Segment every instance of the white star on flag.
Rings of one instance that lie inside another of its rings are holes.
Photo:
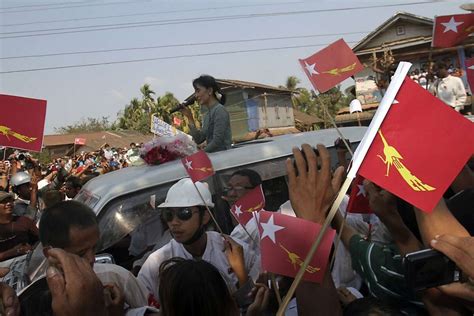
[[[235,205],[234,212],[236,215],[237,216],[239,217],[243,212],[241,210],[241,206],[242,208],[241,204],[240,206]]]
[[[273,242],[274,243],[276,243],[276,239],[275,234],[276,232],[285,228],[286,227],[278,226],[280,225],[275,225],[274,222],[273,215],[271,215],[267,223],[260,222],[263,229],[263,232],[261,236],[261,240],[262,240],[266,237],[270,238]]]
[[[395,98],[394,101],[393,100],[392,105],[395,104],[399,104],[399,100],[398,102]]]
[[[193,170],[192,163],[192,161],[188,161],[186,158],[185,162],[186,168],[189,170]]]
[[[467,68],[470,70],[474,70],[474,65],[472,65]]]
[[[441,23],[445,28],[443,33],[445,33],[449,31],[454,31],[452,32],[458,33],[457,26],[462,24],[465,22],[456,22],[454,19],[454,17],[451,17],[450,21],[446,23]]]
[[[363,185],[357,185],[359,189],[359,190],[356,196],[363,195],[365,197],[366,197],[366,193],[365,189]]]
[[[319,75],[319,74],[315,68],[315,63],[310,65],[305,61],[305,67],[310,76],[314,75],[312,74],[318,75]]]

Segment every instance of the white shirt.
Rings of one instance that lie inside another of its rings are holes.
[[[154,297],[158,300],[159,296],[159,269],[161,264],[166,260],[176,257],[187,259],[194,259],[192,255],[186,250],[182,244],[172,239],[168,244],[151,254],[142,267],[138,276],[138,280],[142,282]],[[235,292],[238,281],[237,276],[233,273],[228,273],[230,266],[225,253],[223,239],[219,233],[215,232],[206,232],[207,236],[207,244],[202,259],[214,265],[219,270],[231,293]],[[234,240],[243,246],[246,271],[249,271],[249,275],[252,279],[256,280],[260,271],[260,259],[246,244],[239,240]]]
[[[131,308],[139,308],[148,305],[148,299],[149,293],[145,286],[129,271],[120,266],[113,264],[101,264],[97,263],[92,267],[97,276],[103,284],[114,283],[123,290],[125,297],[125,303]]]
[[[452,107],[456,107],[463,108],[467,98],[466,93],[463,82],[460,78],[453,76],[449,75],[444,78],[439,78],[432,84],[430,88],[430,92],[432,93],[445,103]]]
[[[252,250],[257,254],[260,254],[260,237],[258,228],[257,223],[255,217],[251,218],[245,226],[246,232],[241,224],[237,224],[234,228],[230,235],[231,238],[239,240],[245,242],[249,247]]]

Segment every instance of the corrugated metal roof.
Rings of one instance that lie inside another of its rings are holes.
[[[375,114],[375,111],[371,112],[367,112],[347,114],[340,114],[335,117],[336,124],[337,123],[343,123],[356,121],[361,120],[367,120],[372,119]]]
[[[295,109],[293,110],[295,121],[296,121],[300,122],[306,125],[311,125],[319,123],[324,123],[324,121],[318,117],[311,115],[309,115],[305,113]]]
[[[262,89],[269,90],[291,94],[291,92],[289,89],[272,86],[259,83],[244,81],[239,80],[223,79],[216,79],[217,83],[222,87],[238,87],[243,88]]]

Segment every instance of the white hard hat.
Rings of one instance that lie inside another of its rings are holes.
[[[214,203],[212,201],[212,197],[207,185],[207,184],[199,182],[195,182],[196,187],[195,186],[190,178],[183,178],[172,186],[168,191],[165,202],[159,205],[158,208],[177,207],[202,206],[206,205],[210,207],[214,207]],[[197,187],[201,195],[204,200],[205,204],[203,202],[196,189]]]
[[[14,175],[12,177],[10,183],[14,186],[19,186],[23,184],[28,183],[32,180],[31,179],[30,175],[26,172],[25,172],[21,171],[23,172],[18,172]]]

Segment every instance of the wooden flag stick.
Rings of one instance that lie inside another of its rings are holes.
[[[246,228],[245,225],[241,224],[236,216],[232,211],[232,210],[229,209],[229,211],[235,220],[236,220],[239,226],[240,224],[250,239],[253,243],[257,243],[256,242],[252,237]]]
[[[348,144],[345,138],[340,130],[337,126],[335,120],[330,114],[326,105],[323,101],[319,94],[316,95],[325,113],[328,117],[331,123],[336,130],[343,142],[346,148],[352,157],[353,157],[353,152],[350,146],[350,144]]]
[[[335,215],[341,203],[343,198],[349,187],[353,179],[354,178],[347,177],[344,182],[339,192],[321,229],[315,241],[312,245],[310,250],[307,255],[294,280],[291,286],[283,300],[282,304],[280,306],[276,315],[279,316],[284,316],[286,309],[294,294],[305,273],[308,266],[317,250],[323,238]]]
[[[209,207],[202,196],[195,183],[193,181],[193,184],[196,190],[205,206],[211,218],[215,224],[217,228],[221,234],[224,234],[223,230],[221,228],[216,219],[209,208]]]
[[[279,307],[280,305],[281,307],[282,301],[280,294],[279,289],[276,282],[275,274],[271,273],[270,272],[271,283],[275,293]]]

